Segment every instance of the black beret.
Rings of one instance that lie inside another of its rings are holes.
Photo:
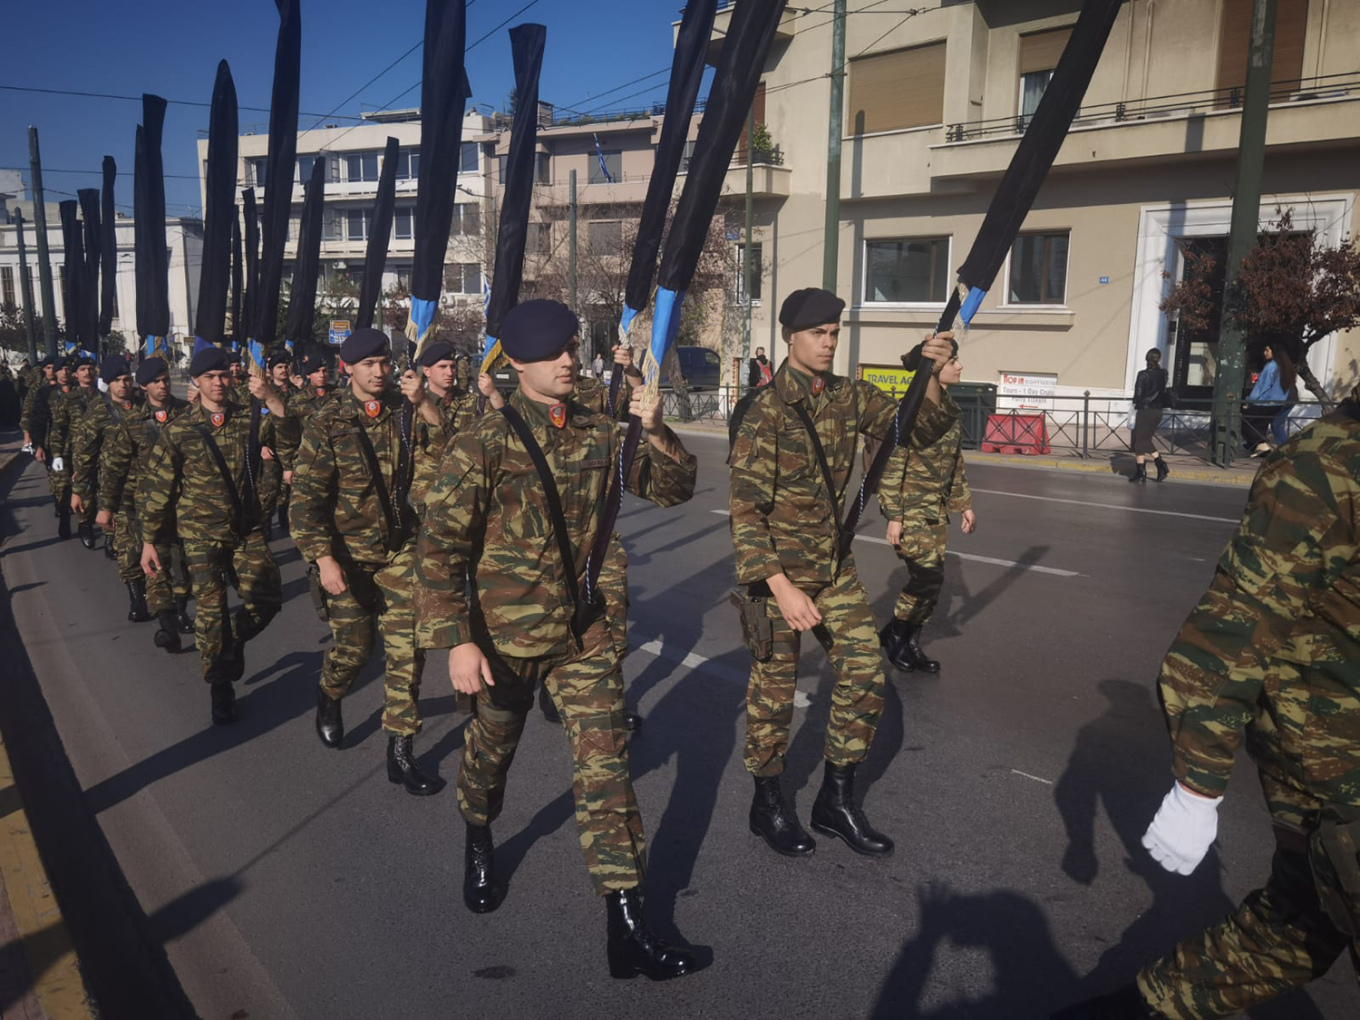
[[[267,360],[267,368],[271,370],[278,365],[283,364],[288,364],[292,359],[291,353],[285,349],[281,349],[270,355]]]
[[[365,327],[353,331],[340,348],[339,357],[346,365],[354,365],[368,358],[388,354],[388,337],[379,330]]]
[[[70,365],[74,370],[85,366],[96,366],[95,358],[85,352],[69,359]]]
[[[74,367],[74,359],[71,357],[59,357],[54,363],[54,367],[58,370]]]
[[[303,375],[310,375],[326,368],[326,360],[323,354],[318,351],[312,351],[303,356],[300,361],[301,371]]]
[[[228,365],[238,365],[242,364],[242,359],[240,353],[236,351],[224,351],[226,356]]]
[[[196,378],[208,372],[215,371],[226,371],[230,364],[228,353],[219,347],[212,346],[204,348],[193,356],[190,366],[190,376]]]
[[[454,359],[455,353],[453,346],[445,341],[437,341],[429,345],[419,358],[418,364],[423,367],[430,367],[441,361]]]
[[[60,359],[54,356],[46,356],[39,363],[39,367],[55,367]]]
[[[142,359],[137,369],[135,379],[138,385],[144,386],[163,375],[168,374],[168,365],[161,357],[150,357]]]
[[[563,303],[546,299],[536,299],[519,304],[508,313],[503,322],[499,339],[506,355],[518,361],[529,362],[549,359],[558,356],[569,342],[580,333],[579,318]]]
[[[99,378],[107,384],[122,376],[129,374],[130,370],[127,358],[119,354],[113,354],[105,357],[100,367]]]
[[[846,302],[830,292],[819,288],[804,288],[791,293],[784,301],[779,314],[779,322],[794,333],[821,325],[838,323]]]

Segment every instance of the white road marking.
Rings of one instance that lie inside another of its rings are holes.
[[[637,647],[635,651],[643,652],[691,670],[702,671],[722,679],[738,683],[743,686],[747,685],[750,671],[737,668],[722,662],[715,662],[704,656],[691,652],[683,652],[668,648],[661,640],[652,640]],[[794,696],[794,707],[799,708],[808,708],[814,700],[812,696],[803,690],[796,690]]]
[[[1240,524],[1240,518],[1227,518],[1183,512],[1091,502],[1079,500],[1018,493],[972,487],[973,492],[1090,507],[1186,518],[1207,521]]]
[[[1012,568],[1016,568],[1063,577],[1076,577],[1083,576],[1079,572],[1015,561],[960,552],[947,548],[946,554],[960,559]],[[885,539],[865,534],[857,534],[855,540],[886,546],[890,544]],[[729,517],[729,510],[715,509],[712,513]]]
[[[1011,767],[1010,771],[1013,773],[1029,779],[1034,780],[1047,785],[1053,785],[1053,781],[1036,776],[1030,774]]]

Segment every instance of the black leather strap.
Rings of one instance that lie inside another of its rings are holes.
[[[197,422],[193,427],[199,433],[218,468],[227,490],[234,521],[234,529],[239,537],[244,537],[246,530],[242,500],[221,450],[205,424]]]
[[[843,543],[841,531],[841,507],[837,498],[832,475],[819,437],[811,417],[802,401],[797,401],[791,405],[803,424],[810,438],[814,453],[820,467],[831,508],[832,519],[836,530],[837,566],[839,568]]]
[[[367,462],[375,487],[380,507],[387,529],[387,544],[389,551],[395,551],[400,548],[404,537],[398,534],[398,519],[394,508],[390,502],[386,481],[377,458],[375,449],[361,421],[356,427],[359,445]]]

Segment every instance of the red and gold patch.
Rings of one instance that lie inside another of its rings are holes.
[[[365,402],[364,407],[365,412],[370,418],[374,418],[378,417],[382,409],[382,405],[380,401],[376,400],[370,400]]]
[[[549,415],[551,423],[557,428],[562,429],[566,425],[567,413],[566,405],[560,403],[552,405],[549,409]]]
[[[131,410],[134,404],[130,401],[123,401],[122,404],[123,409],[127,410]]]
[[[166,422],[168,418],[168,412],[164,410],[158,410],[154,412],[154,416],[157,422],[162,424]]]
[[[219,428],[223,426],[226,420],[226,416],[225,413],[220,412],[210,413],[210,419],[211,423],[215,428]]]
[[[316,387],[316,395],[319,397],[323,397],[327,395],[327,390],[323,387]]]
[[[819,396],[823,391],[826,384],[824,378],[819,375],[815,375],[811,381],[811,391],[814,396]]]

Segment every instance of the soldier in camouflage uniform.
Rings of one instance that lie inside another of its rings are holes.
[[[1173,785],[1142,842],[1165,869],[1189,876],[1217,837],[1217,812],[1241,744],[1256,764],[1277,839],[1272,869],[1264,888],[1250,894],[1236,912],[1141,970],[1134,985],[1058,1014],[1066,1020],[1161,1018],[1199,1020],[1241,1013],[1324,974],[1346,950],[1360,977],[1360,394],[1359,387],[1342,406],[1280,448],[1265,461],[1253,484],[1242,522],[1219,561],[1212,584],[1181,628],[1162,664],[1158,689],[1172,740]]]
[[[95,548],[93,529],[95,506],[93,499],[77,511],[71,503],[76,431],[81,420],[93,401],[98,399],[96,380],[97,371],[94,358],[82,353],[72,361],[76,384],[53,403],[51,428],[49,439],[53,469],[59,475],[58,482],[62,501],[68,506],[68,512],[76,513],[77,531],[83,546],[91,551]]]
[[[46,357],[28,374],[28,384],[23,394],[20,419],[20,426],[23,433],[24,447],[27,452],[33,452],[37,445],[33,432],[33,420],[34,408],[40,397],[44,397],[45,391],[56,384],[55,358]]]
[[[53,414],[62,397],[71,390],[71,371],[67,358],[53,361],[54,374],[52,384],[40,387],[31,396],[32,403],[28,411],[28,420],[33,442],[35,460],[46,465],[49,490],[54,502],[54,514],[59,520],[58,530],[59,538],[70,538],[70,519],[69,492],[65,491],[63,474],[55,470],[52,462],[56,455],[52,447],[52,422]]]
[[[339,355],[350,371],[350,389],[330,400],[306,422],[296,463],[290,513],[292,535],[303,557],[314,565],[335,642],[326,655],[317,695],[316,731],[325,747],[339,748],[344,734],[341,701],[373,651],[376,629],[381,631],[386,659],[383,727],[388,735],[387,764],[389,780],[415,795],[435,794],[444,783],[421,770],[414,761],[413,741],[422,726],[417,702],[425,654],[416,646],[413,598],[413,569],[418,519],[410,501],[420,502],[422,493],[411,491],[413,476],[425,477],[419,462],[439,458],[444,444],[440,410],[427,397],[415,371],[405,373],[400,396],[387,387],[392,370],[387,337],[375,329],[358,328],[346,340]],[[416,441],[408,443],[402,433],[403,395],[423,427],[413,429]]]
[[[950,512],[961,514],[962,532],[971,535],[976,525],[962,454],[962,422],[959,408],[946,389],[961,379],[962,367],[956,355],[931,375],[927,392],[908,447],[898,446],[890,455],[878,492],[880,510],[888,521],[886,538],[911,573],[897,601],[892,619],[879,634],[888,660],[900,670],[938,673],[941,664],[925,655],[919,644],[922,629],[932,615],[942,588]]]
[[[785,798],[780,783],[792,719],[801,633],[810,630],[827,650],[836,678],[826,736],[824,781],[812,810],[812,827],[863,854],[881,856],[893,852],[893,841],[873,828],[853,797],[855,766],[866,757],[882,711],[885,679],[869,601],[851,555],[838,553],[842,497],[854,467],[859,433],[886,442],[890,437],[897,404],[870,383],[831,375],[844,302],[825,290],[807,289],[790,294],[779,317],[790,354],[769,385],[750,392],[734,413],[730,459],[730,518],[738,583],[747,590],[740,596],[743,630],[753,660],[747,699],[745,764],[756,780],[749,825],[774,851],[789,856],[808,856],[816,847]],[[926,342],[924,355],[942,363],[953,352],[945,336]],[[809,427],[825,453],[825,469],[819,460]]]
[[[455,690],[477,696],[477,709],[467,728],[458,784],[458,805],[467,825],[464,900],[473,912],[493,911],[500,904],[490,827],[502,809],[506,779],[538,683],[546,683],[562,716],[573,754],[576,815],[583,849],[596,892],[606,897],[609,964],[614,977],[672,978],[696,969],[692,955],[660,944],[645,929],[638,890],[644,871],[644,836],[629,772],[617,647],[597,593],[575,618],[580,573],[594,541],[601,503],[622,443],[622,431],[612,419],[588,411],[569,399],[576,381],[579,322],[563,304],[532,300],[513,309],[504,320],[500,340],[520,383],[505,408],[450,439],[435,487],[429,492],[417,559],[418,631],[421,647],[449,649],[449,671]],[[639,392],[632,401],[647,434],[628,479],[629,490],[664,507],[692,497],[697,463],[660,419],[659,404],[644,406]],[[555,525],[532,452],[538,450],[562,505],[562,525]]]
[[[199,403],[165,425],[139,478],[137,501],[143,539],[142,568],[150,575],[168,568],[158,553],[178,535],[183,543],[197,606],[195,630],[203,677],[210,684],[213,723],[226,725],[236,720],[233,682],[244,674],[244,646],[272,620],[281,606],[280,574],[264,538],[259,507],[269,494],[257,492],[258,462],[250,444],[250,410],[230,400],[226,353],[212,346],[193,356],[190,371],[200,391]],[[227,611],[227,584],[236,588],[244,605],[229,620]]]
[[[109,519],[114,523],[120,576],[127,583],[135,577],[144,579],[147,609],[160,623],[154,637],[155,644],[173,654],[181,651],[181,634],[193,634],[193,622],[186,611],[190,592],[182,548],[178,540],[157,546],[158,559],[167,568],[149,576],[141,568],[142,536],[136,500],[139,475],[164,427],[188,407],[188,403],[171,395],[168,366],[162,358],[142,358],[136,372],[136,381],[143,389],[144,399],[123,416],[123,425],[107,433],[99,458],[100,504],[98,523],[107,530]]]

